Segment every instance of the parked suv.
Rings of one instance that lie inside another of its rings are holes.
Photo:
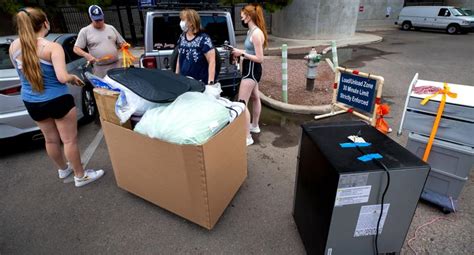
[[[140,59],[140,67],[149,68],[157,68],[167,70],[171,70],[172,54],[179,37],[182,32],[179,25],[180,19],[179,14],[180,10],[151,10],[146,13],[144,52]],[[201,25],[206,33],[211,37],[213,44],[219,52],[221,63],[220,71],[217,79],[221,84],[223,95],[231,98],[235,96],[238,92],[241,76],[238,65],[232,61],[231,52],[222,46],[227,43],[235,48],[236,42],[232,19],[229,12],[218,10],[210,10],[202,11],[198,10],[201,20]]]

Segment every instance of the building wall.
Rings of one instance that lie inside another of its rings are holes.
[[[404,5],[405,0],[360,0],[360,8],[358,14],[356,30],[360,31],[367,30],[371,30],[387,28],[395,27],[394,23]],[[388,7],[391,9],[388,17],[386,17]]]
[[[474,0],[446,0],[447,5],[450,5],[460,7],[468,8],[472,10],[474,10]]]
[[[293,0],[291,4],[280,11],[272,15],[272,34],[279,37],[298,39],[335,39],[347,37],[354,35],[357,21],[357,13],[360,0]]]

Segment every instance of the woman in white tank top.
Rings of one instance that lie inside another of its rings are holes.
[[[258,125],[261,109],[261,103],[259,95],[258,83],[260,80],[262,73],[261,63],[263,62],[263,49],[267,46],[268,40],[262,7],[257,4],[250,4],[241,9],[241,18],[243,26],[249,28],[246,39],[244,43],[245,50],[235,49],[233,50],[233,54],[236,58],[242,56],[244,59],[242,65],[242,79],[240,85],[238,97],[239,101],[243,101],[247,104],[252,103],[252,116],[246,108],[247,128],[247,145],[253,144],[251,133],[260,133],[259,123]]]

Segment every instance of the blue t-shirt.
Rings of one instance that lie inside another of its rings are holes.
[[[180,74],[193,77],[194,79],[199,80],[207,84],[208,82],[208,63],[205,55],[209,50],[213,49],[211,38],[207,34],[203,33],[199,33],[191,40],[187,40],[185,34],[181,34],[179,41],[179,64]]]

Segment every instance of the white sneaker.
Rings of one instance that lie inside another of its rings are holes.
[[[87,169],[89,170],[85,170],[84,175],[83,177],[74,177],[75,185],[76,187],[80,187],[92,182],[98,179],[103,176],[104,172],[102,169],[98,170]]]
[[[62,169],[58,169],[58,175],[60,179],[63,179],[69,176],[73,171],[71,164],[68,161],[67,163],[67,168],[63,170]]]
[[[254,142],[254,141],[250,135],[248,138],[247,136],[246,143],[247,147],[248,146],[253,144]]]
[[[250,132],[255,133],[257,134],[261,132],[260,128],[258,127],[260,126],[255,126],[251,125],[250,128]]]

